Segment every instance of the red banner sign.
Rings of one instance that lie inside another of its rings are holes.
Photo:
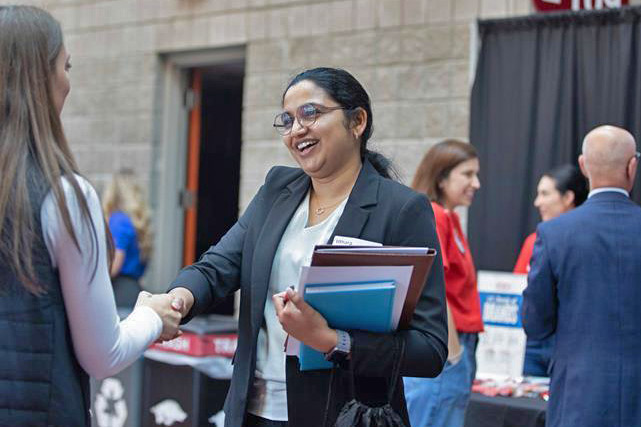
[[[612,8],[617,8],[628,4],[629,0],[533,0],[535,6],[537,10],[545,12],[550,11],[575,10],[598,10]]]
[[[185,331],[182,335],[172,340],[161,343],[155,343],[150,348],[156,350],[183,354],[191,356],[201,357],[206,356],[219,356],[231,358],[236,350],[237,338],[237,334],[213,334],[199,335]]]

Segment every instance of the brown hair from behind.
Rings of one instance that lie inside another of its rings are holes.
[[[412,183],[412,188],[421,193],[426,194],[431,200],[442,204],[444,195],[440,187],[440,183],[447,178],[452,170],[461,163],[471,159],[478,158],[477,150],[470,144],[456,139],[447,139],[432,146],[424,156],[418,167]]]
[[[37,7],[25,6],[0,6],[0,168],[2,175],[0,182],[0,258],[9,265],[27,290],[35,294],[46,292],[42,284],[37,283],[32,254],[33,243],[38,237],[39,224],[34,224],[33,213],[40,206],[33,206],[30,200],[28,182],[31,168],[37,168],[53,193],[65,227],[79,249],[78,241],[74,232],[60,177],[66,177],[74,191],[84,225],[93,230],[92,253],[97,254],[97,237],[87,204],[75,176],[78,170],[64,134],[58,110],[55,106],[52,78],[55,72],[55,62],[63,47],[63,38],[60,24],[47,12]]]

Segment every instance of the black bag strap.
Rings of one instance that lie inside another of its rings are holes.
[[[392,376],[388,387],[387,398],[387,403],[391,403],[395,392],[397,383],[400,377],[400,371],[402,366],[405,350],[405,342],[403,338],[398,336],[394,336],[394,350],[396,363],[394,365],[392,372]],[[348,370],[349,374],[349,393],[350,399],[356,399],[355,388],[355,384],[353,364],[351,362]]]
[[[405,351],[405,340],[401,337],[395,337],[396,349],[397,356],[396,363],[393,370],[392,376],[388,390],[387,400],[391,405],[393,398],[394,394],[396,390],[397,383],[400,377],[400,373],[404,357]]]
[[[400,377],[400,372],[405,352],[405,342],[403,338],[398,336],[393,336],[394,343],[396,362],[394,366],[387,394],[387,403],[391,404],[396,388],[397,383]],[[340,368],[335,364],[331,371],[323,423],[322,426],[327,426],[328,418],[328,414],[331,406],[330,404],[332,396],[333,386],[335,379],[336,371]],[[349,399],[348,401],[355,400],[355,387],[354,372],[352,360],[350,360],[348,369],[347,369],[349,377],[348,387]]]
[[[329,386],[328,387],[328,392],[326,400],[326,404],[323,423],[323,427],[327,427],[328,417],[331,406],[331,402],[336,370],[338,369],[335,363],[331,370]]]

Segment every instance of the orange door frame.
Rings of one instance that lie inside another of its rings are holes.
[[[201,114],[202,74],[200,69],[193,69],[192,73],[191,92],[193,99],[193,104],[189,116],[188,144],[187,157],[187,170],[185,196],[188,198],[185,204],[184,229],[183,266],[194,263],[196,256],[197,220],[197,203],[200,153],[201,139]]]

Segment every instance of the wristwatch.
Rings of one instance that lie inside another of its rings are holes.
[[[340,364],[346,360],[351,351],[351,337],[349,333],[345,331],[336,329],[338,340],[337,345],[331,350],[327,353],[325,353],[325,360],[338,364]]]

